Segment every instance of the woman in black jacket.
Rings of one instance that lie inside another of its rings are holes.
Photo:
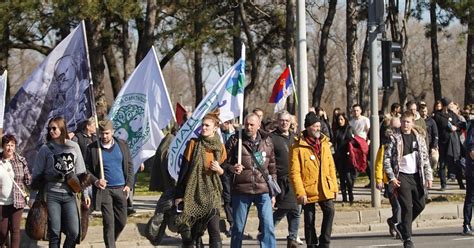
[[[334,157],[336,166],[340,179],[340,184],[343,202],[347,202],[347,192],[349,196],[349,201],[352,206],[354,200],[353,191],[354,182],[357,176],[357,172],[354,167],[350,161],[349,156],[349,143],[353,137],[353,132],[345,113],[342,112],[337,115],[336,120],[336,125],[334,128],[334,132],[332,142],[333,143],[335,152]]]

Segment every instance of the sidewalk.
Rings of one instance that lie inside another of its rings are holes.
[[[368,203],[366,204],[355,204],[354,207],[346,206],[342,206],[341,202],[336,202],[336,212],[334,222],[333,231],[334,235],[360,232],[383,231],[388,230],[385,220],[391,216],[391,210],[387,200],[381,196],[383,206],[379,209],[370,208],[370,189],[363,188],[360,184],[355,190],[355,201]],[[461,232],[463,213],[463,206],[462,202],[436,202],[435,201],[426,205],[425,209],[413,224],[416,233],[416,228],[424,228],[444,226],[459,226]],[[132,247],[153,247],[143,235],[145,226],[149,218],[143,218],[142,222],[136,223],[129,223],[121,235],[117,243],[117,247],[131,248]],[[137,211],[137,216],[151,216],[154,210],[156,202],[160,196],[135,196],[135,208]],[[101,225],[89,226],[88,233],[86,239],[77,247],[106,247],[103,243],[102,229]],[[439,184],[434,184],[434,190],[430,190],[430,197],[435,198],[441,196],[457,195],[464,194],[465,190],[459,190],[457,185],[450,183],[444,192],[439,191]],[[248,219],[245,232],[250,234],[255,239],[258,229],[258,220],[255,207],[252,207]],[[180,243],[180,235],[167,230],[168,237],[163,240],[161,247],[177,247]],[[287,224],[285,218],[275,229],[276,237],[285,239],[287,235]],[[22,241],[22,247],[47,247],[47,242],[31,242],[26,235],[23,234]],[[301,218],[299,233],[300,237],[304,238],[303,225],[303,218]],[[222,234],[223,244],[229,244],[231,240]],[[323,216],[317,213],[318,227]],[[202,239],[206,242],[209,236],[205,235]],[[339,195],[337,201],[342,200]]]

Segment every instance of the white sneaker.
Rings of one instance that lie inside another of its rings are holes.
[[[305,243],[299,238],[301,237],[297,236],[296,241],[299,245],[303,245]]]

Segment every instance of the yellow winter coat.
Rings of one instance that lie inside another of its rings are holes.
[[[383,169],[383,161],[384,155],[385,145],[381,145],[378,151],[377,151],[375,167],[375,173],[376,177],[375,179],[376,183],[380,183],[382,182],[385,184],[387,184],[389,180]]]
[[[306,195],[309,203],[313,203],[330,199],[334,199],[338,190],[335,166],[331,151],[328,137],[322,135],[321,140],[321,162],[314,152],[314,149],[304,140],[303,133],[297,137],[291,147],[290,152],[290,166],[289,174],[290,180],[295,190],[296,197]]]

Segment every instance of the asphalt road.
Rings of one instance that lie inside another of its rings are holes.
[[[461,235],[462,231],[462,227],[440,227],[442,228],[426,229],[414,229],[412,240],[417,248],[433,248],[438,247],[449,248],[474,247],[474,236],[465,236]],[[402,241],[393,239],[388,236],[388,232],[382,233],[362,233],[338,235],[334,237],[331,247],[388,247],[403,247]]]
[[[440,227],[442,228],[419,229],[415,229],[412,239],[417,248],[435,248],[439,247],[446,248],[461,248],[474,247],[474,236],[465,236],[461,235],[462,229],[461,227]],[[369,233],[364,233],[344,234],[334,235],[331,244],[331,248],[345,248],[352,247],[356,248],[361,247],[367,248],[370,247],[374,248],[381,247],[403,247],[402,241],[393,239],[388,236],[388,232],[371,232]],[[259,247],[257,240],[243,240],[243,247]],[[286,240],[281,238],[277,240],[277,247],[286,247]],[[171,247],[178,244],[179,240],[170,241],[169,239],[164,246]],[[229,247],[229,240],[225,240],[223,246],[225,247]],[[307,246],[301,244],[299,247],[303,248]]]

